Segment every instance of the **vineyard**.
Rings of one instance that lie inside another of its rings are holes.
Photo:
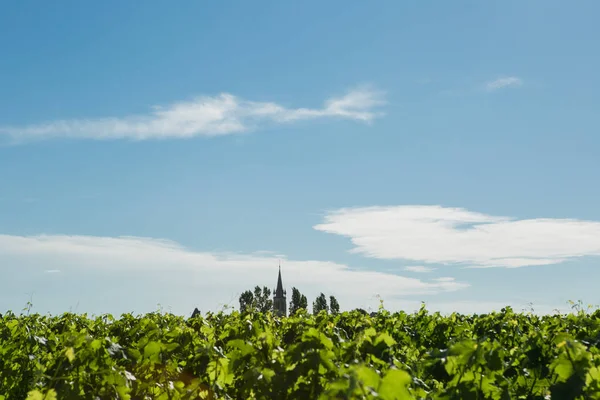
[[[561,399],[600,399],[599,312],[591,314],[582,311],[567,315],[545,316],[514,312],[509,308],[496,313],[473,316],[432,314],[423,308],[417,313],[390,313],[382,309],[374,317],[355,311],[332,315],[324,313],[314,316],[301,312],[291,317],[280,318],[268,313],[216,313],[186,318],[169,314],[153,313],[141,316],[124,315],[116,319],[109,315],[94,317],[71,313],[55,316],[6,314],[0,320],[0,398],[11,399]]]

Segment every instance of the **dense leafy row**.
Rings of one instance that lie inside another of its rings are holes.
[[[365,398],[408,399],[600,399],[599,313],[540,317],[505,309],[498,313],[476,316],[430,314],[424,308],[415,314],[379,312],[375,317],[357,311],[338,314],[311,316],[301,312],[293,317],[279,318],[269,313],[217,313],[187,319],[173,315],[156,313],[138,317],[126,314],[117,320],[108,315],[94,318],[73,314],[52,317],[37,315],[5,315],[0,321],[0,392],[6,399],[116,399],[190,399],[194,398],[269,399]]]

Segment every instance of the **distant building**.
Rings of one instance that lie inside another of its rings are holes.
[[[287,316],[287,309],[286,292],[283,288],[281,274],[281,268],[279,265],[279,273],[278,275],[277,286],[274,292],[273,303],[273,309],[275,314],[281,316]]]

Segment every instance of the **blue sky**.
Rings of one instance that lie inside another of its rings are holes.
[[[0,307],[19,311],[31,297],[39,312],[146,312],[161,307],[188,314],[196,306],[205,311],[236,304],[238,293],[255,285],[275,286],[279,258],[286,288],[297,287],[312,299],[321,291],[337,296],[343,308],[377,308],[379,294],[388,308],[413,310],[422,301],[441,311],[482,312],[508,305],[521,308],[531,301],[537,311],[566,310],[568,299],[597,304],[600,252],[600,136],[598,127],[600,54],[596,51],[598,2],[582,1],[576,7],[560,1],[448,2],[232,2],[225,4],[181,0],[176,7],[165,2],[62,2],[60,6],[34,1],[5,3],[0,9]]]

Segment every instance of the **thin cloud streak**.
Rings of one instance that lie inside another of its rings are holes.
[[[406,271],[418,273],[428,273],[433,272],[436,268],[429,267],[423,266],[408,266],[403,268]]]
[[[90,119],[81,119],[59,120],[22,126],[0,126],[0,135],[5,135],[17,143],[37,140],[57,138],[107,140],[124,139],[136,140],[165,139],[183,139],[201,136],[208,137],[237,134],[253,130],[270,123],[281,124],[291,123],[296,121],[323,118],[341,118],[369,123],[384,114],[376,108],[385,105],[384,94],[369,87],[363,87],[350,91],[342,96],[328,99],[321,108],[287,108],[277,103],[249,101],[225,92],[217,96],[205,96],[165,106],[155,106],[150,114]]]
[[[316,225],[314,229],[350,238],[355,247],[352,252],[380,259],[396,259],[433,264],[443,264],[482,268],[499,267],[511,268],[557,264],[583,256],[600,256],[600,222],[569,219],[536,218],[519,220],[512,218],[488,215],[457,208],[447,208],[440,206],[407,205],[403,206],[354,208],[341,209],[327,214],[323,223]]]
[[[485,87],[487,91],[495,91],[504,88],[513,87],[517,87],[522,86],[523,82],[520,78],[512,76],[510,77],[503,77],[486,83]]]

